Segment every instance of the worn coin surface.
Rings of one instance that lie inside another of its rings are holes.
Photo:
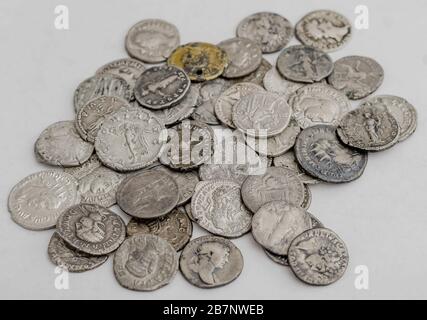
[[[345,114],[350,110],[351,106],[350,102],[344,94],[330,86],[325,84],[313,84],[305,86],[292,95],[289,101],[289,103],[293,111],[293,116],[303,130],[304,129],[311,126],[323,124],[328,125],[338,126],[339,122],[343,116]]]
[[[325,52],[335,51],[345,45],[351,37],[352,32],[351,28],[351,24],[345,17],[338,13],[327,10],[318,10],[310,13],[301,19],[296,26],[296,31],[295,29],[296,37],[304,44],[319,49]]]
[[[294,171],[285,168],[277,167],[269,167],[264,175],[251,176],[246,179],[242,186],[242,192],[241,192],[244,203],[254,214],[266,203],[274,201],[285,201],[292,205],[301,206],[304,200],[304,186]]]
[[[128,58],[123,59],[115,60],[103,66],[97,70],[96,74],[98,75],[109,74],[113,74],[125,79],[128,84],[133,88],[134,88],[136,81],[147,67],[143,63],[137,60]]]
[[[326,78],[332,73],[334,66],[333,62],[330,56],[321,50],[306,46],[297,45],[286,48],[279,56],[277,62],[277,68],[282,76],[291,81],[306,83],[312,83],[320,81]]]
[[[295,150],[296,157],[302,168],[310,174],[324,181],[334,183],[341,183],[353,181],[362,175],[366,167],[368,160],[368,153],[351,148],[343,144],[338,138],[336,134],[336,128],[332,126],[318,125],[303,130],[297,139]]]
[[[370,58],[361,56],[347,56],[336,61],[334,65],[334,70],[328,78],[328,82],[334,87],[344,93],[349,99],[356,100],[363,99],[377,90],[382,84],[384,77],[384,70],[378,62]]]
[[[253,217],[252,224],[252,233],[256,241],[265,248],[273,253],[280,255],[287,255],[290,244],[294,238],[303,232],[312,228],[311,218],[303,208],[290,205],[286,202],[282,201],[273,201],[262,206]]]
[[[79,273],[95,269],[105,263],[108,259],[108,255],[100,256],[92,256],[82,252],[76,250],[67,245],[63,239],[55,232],[51,238],[48,247],[48,255],[52,263],[69,272],[75,273]]]
[[[82,252],[96,256],[100,256],[108,254],[116,250],[124,240],[126,235],[126,228],[122,219],[116,214],[101,206],[92,204],[79,204],[64,211],[58,219],[57,226],[58,233],[64,241],[72,247]]]
[[[247,38],[252,40],[260,45],[263,53],[271,53],[279,51],[287,45],[293,37],[294,31],[292,24],[285,18],[275,13],[267,12],[258,12],[244,19],[237,27],[237,37]]]
[[[284,94],[287,98],[305,85],[302,83],[294,82],[286,79],[282,76],[276,68],[271,68],[265,75],[263,81],[263,85],[266,90],[270,92],[274,92],[280,94]]]
[[[274,166],[279,167],[284,167],[288,169],[293,170],[301,181],[302,182],[309,185],[318,184],[320,181],[316,178],[308,174],[302,169],[297,160],[294,151],[292,150],[280,156],[274,158],[273,161]]]
[[[263,80],[265,76],[265,74],[273,68],[273,66],[264,58],[263,58],[260,66],[255,71],[248,75],[240,78],[234,79],[237,83],[240,82],[249,82],[260,85],[261,87],[263,84]]]
[[[178,47],[170,56],[168,60],[168,64],[183,69],[188,75],[191,80],[199,82],[203,81],[212,80],[221,76],[224,71],[227,67],[229,63],[229,59],[227,53],[218,47],[212,44],[200,42],[194,42]]]
[[[136,23],[130,30],[127,35],[125,45],[129,55],[139,60],[149,63],[159,63],[167,60],[167,59],[175,48],[180,44],[180,37],[178,29],[170,23],[159,19],[149,19]]]
[[[251,40],[246,38],[237,37],[230,39],[226,40],[217,45],[218,47],[225,51],[229,58],[229,64],[227,68],[223,72],[222,76],[228,78],[236,78],[245,76],[253,72],[260,66],[262,59],[262,52],[260,46],[256,43]]]
[[[239,277],[243,269],[244,262],[243,257],[239,249],[230,241],[221,237],[209,236],[203,236],[192,241],[184,248],[180,260],[180,269],[185,278],[192,284],[201,288],[213,288],[223,286],[230,283]]]
[[[349,256],[345,244],[333,231],[322,228],[317,228],[306,231],[294,239],[289,249],[288,254],[289,263],[292,270],[298,278],[307,284],[321,286],[329,285],[339,280],[344,274],[347,268],[349,261]]]
[[[82,179],[83,178],[92,172],[96,169],[102,166],[102,164],[96,154],[93,154],[88,161],[85,162],[79,166],[75,167],[64,168],[64,172],[65,172],[73,176],[78,180]]]
[[[115,254],[113,263],[115,276],[120,285],[128,289],[136,291],[154,291],[170,283],[178,271],[179,263],[178,255],[172,245],[165,240],[155,235],[149,234],[136,234],[125,241]]]

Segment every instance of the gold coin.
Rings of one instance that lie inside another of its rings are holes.
[[[183,69],[188,75],[191,80],[199,82],[203,81],[212,80],[219,77],[223,73],[229,62],[229,59],[225,51],[214,45],[207,43],[195,42],[197,43],[191,43],[178,47],[171,55],[168,60],[168,64]]]

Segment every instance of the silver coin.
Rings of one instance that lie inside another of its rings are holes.
[[[81,137],[85,140],[89,142],[94,143],[97,135],[102,124],[104,120],[107,116],[112,114],[123,108],[129,107],[129,103],[126,101],[120,98],[108,96],[103,96],[94,99],[89,102],[82,107],[77,114],[76,123],[76,128]]]
[[[147,67],[141,62],[137,60],[128,58],[123,59],[115,60],[103,66],[97,70],[96,74],[98,75],[109,74],[113,74],[123,78],[134,89],[136,81],[142,73]]]
[[[211,236],[203,236],[192,241],[184,248],[180,260],[180,268],[184,278],[194,285],[201,288],[213,288],[226,285],[238,278],[242,271],[244,263],[242,254],[238,248],[230,241],[223,238]]]
[[[305,86],[292,95],[289,101],[293,111],[293,116],[302,129],[316,125],[329,125],[338,126],[339,122],[343,116],[345,114],[350,110],[351,106],[350,102],[344,94],[328,85],[322,84],[314,84]]]
[[[180,43],[180,37],[178,29],[173,25],[165,21],[157,19],[148,19],[137,23],[129,31],[126,38],[126,49],[130,56],[139,60],[149,63],[159,63],[165,61]]]
[[[274,201],[285,201],[292,205],[301,206],[304,200],[304,186],[294,171],[285,168],[275,167],[269,167],[264,175],[252,176],[247,178],[242,187],[242,197],[245,205],[255,214],[264,204]]]
[[[291,116],[291,110],[285,98],[273,93],[256,93],[244,97],[234,106],[232,116],[233,122],[238,129],[250,136],[263,136],[269,138],[277,135],[284,131],[290,122]]]
[[[290,244],[294,238],[303,232],[312,228],[311,218],[303,208],[290,205],[286,202],[282,201],[274,201],[266,204],[261,207],[254,216],[252,222],[252,234],[254,238],[259,244],[273,253],[280,255],[287,255]]]
[[[327,77],[332,73],[334,66],[333,62],[330,56],[322,51],[311,47],[297,45],[286,48],[279,56],[277,62],[277,67],[281,75],[287,79],[295,82],[310,83],[319,82]]]
[[[302,204],[301,205],[301,206],[303,209],[308,210],[311,205],[312,199],[312,194],[310,188],[309,189],[308,185],[304,185],[304,199]]]
[[[306,231],[294,239],[289,249],[288,253],[289,263],[292,270],[299,279],[306,283],[311,285],[324,286],[329,285],[339,280],[344,274],[347,268],[349,261],[349,257],[347,249],[343,241],[335,233],[330,230],[322,228],[317,228]]]
[[[248,95],[255,93],[261,93],[266,91],[262,87],[253,83],[247,82],[242,82],[233,85],[222,93],[216,101],[215,106],[215,113],[217,118],[224,124],[232,128],[235,128],[232,117],[233,108],[242,98]]]
[[[99,158],[104,165],[118,171],[134,171],[146,167],[155,162],[158,158],[163,145],[161,137],[164,126],[162,122],[150,112],[141,108],[132,108],[124,108],[104,119],[103,124],[96,137],[95,146],[96,152]]]
[[[191,202],[188,203],[184,206],[185,210],[186,213],[190,220],[194,222],[197,222],[197,220],[193,217],[191,207]]]
[[[88,204],[80,204],[65,210],[58,219],[57,224],[57,230],[62,239],[69,245],[79,251],[96,256],[100,256],[108,254],[115,251],[125,239],[126,229],[124,222],[118,215],[107,209],[98,205]]]
[[[351,37],[352,32],[351,28],[351,24],[345,17],[338,13],[327,10],[318,10],[310,13],[301,19],[296,26],[295,32],[298,39],[304,44],[321,50],[325,52],[335,51],[345,45]]]
[[[185,212],[183,208],[177,208],[165,216],[153,219],[140,219],[132,218],[127,226],[127,232],[128,236],[132,236],[136,234],[152,234],[160,237],[167,241],[178,251],[182,250],[186,244],[190,241],[193,229],[191,221]]]
[[[302,131],[297,140],[295,147],[296,158],[301,166],[305,171],[323,181],[333,183],[341,183],[353,181],[362,175],[366,167],[368,160],[368,153],[356,150],[345,145],[339,140],[336,134],[336,128],[331,126],[320,125],[308,128]]]
[[[226,40],[217,45],[227,53],[229,60],[229,64],[227,68],[223,72],[222,76],[226,78],[236,78],[245,76],[253,72],[260,66],[262,59],[262,52],[260,46],[256,43],[249,39],[245,38],[236,37],[231,39]]]
[[[8,201],[8,208],[14,222],[27,229],[36,231],[54,228],[58,218],[63,211],[79,203],[80,199],[78,191],[78,182],[74,177],[64,172],[54,170],[49,171],[44,171],[30,175],[15,185],[10,193]]]
[[[267,72],[271,70],[273,68],[271,64],[265,59],[263,58],[260,66],[255,71],[248,75],[240,78],[234,79],[234,81],[238,83],[241,82],[249,82],[262,86],[263,84],[263,80]]]
[[[279,94],[283,94],[287,97],[289,97],[299,89],[304,86],[304,84],[296,82],[291,81],[283,78],[276,68],[271,68],[265,75],[263,81],[263,85],[266,90],[270,92],[274,92]]]
[[[287,255],[277,255],[264,248],[264,251],[269,258],[276,263],[281,265],[284,266],[289,266],[289,263]]]
[[[35,151],[37,155],[37,159],[42,162],[50,165],[68,167],[78,166],[88,160],[92,156],[94,149],[93,145],[83,140],[77,132],[74,121],[64,121],[53,124],[43,131],[35,144]]]
[[[384,70],[376,61],[368,57],[356,56],[347,56],[336,61],[334,65],[334,70],[328,78],[328,82],[334,87],[345,94],[349,99],[356,100],[362,99],[368,96],[377,90],[382,84],[384,77]]]
[[[192,214],[200,226],[213,234],[229,238],[237,238],[249,232],[251,227],[252,214],[246,209],[241,200],[241,189],[240,185],[232,181],[214,180],[205,183],[200,187],[198,187],[192,199]]]
[[[179,262],[177,254],[174,248],[165,240],[157,236],[150,234],[137,234],[127,239],[117,251],[114,257],[114,273],[119,284],[125,288],[136,291],[154,291],[170,283],[174,277],[178,270]]]
[[[279,167],[284,167],[291,170],[295,172],[303,184],[310,184],[308,185],[318,184],[320,181],[316,178],[308,174],[302,169],[297,160],[294,151],[290,151],[278,157],[274,157],[273,162],[274,166]]]
[[[260,45],[263,53],[271,53],[279,51],[287,45],[293,37],[294,31],[292,24],[285,18],[275,13],[265,12],[258,12],[244,19],[237,28],[237,33],[238,37],[247,38],[252,40]]]
[[[95,269],[105,263],[108,259],[108,255],[100,256],[92,256],[82,252],[80,252],[68,246],[62,238],[55,232],[51,238],[48,247],[48,255],[52,263],[69,272],[75,273],[79,273]]]

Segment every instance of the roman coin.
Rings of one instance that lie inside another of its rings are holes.
[[[274,92],[280,94],[282,94],[288,97],[304,86],[303,83],[294,82],[286,79],[282,76],[276,68],[271,68],[265,75],[263,81],[263,85],[266,90],[270,92]]]
[[[236,83],[243,82],[249,82],[262,86],[263,84],[263,80],[265,76],[265,74],[273,68],[271,64],[264,58],[263,58],[260,66],[253,72],[246,76],[239,78],[233,79]]]
[[[137,60],[128,58],[123,59],[115,60],[105,65],[98,69],[96,73],[97,75],[110,74],[116,75],[122,78],[133,88],[134,88],[136,81],[147,67],[143,63]]]
[[[273,159],[273,163],[275,167],[283,167],[291,170],[295,172],[303,184],[313,185],[314,184],[318,184],[320,181],[316,178],[310,175],[303,170],[299,164],[296,158],[294,150],[290,151],[289,151],[284,154]]]
[[[78,180],[82,179],[83,178],[92,172],[96,169],[102,166],[102,164],[96,154],[93,154],[89,159],[89,160],[83,163],[79,166],[74,167],[64,168],[64,172],[68,173],[74,177]]]

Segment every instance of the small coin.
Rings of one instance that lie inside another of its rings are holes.
[[[79,273],[95,269],[105,263],[108,259],[108,255],[100,256],[92,256],[82,252],[80,252],[68,246],[62,238],[55,232],[51,238],[48,247],[48,255],[52,263],[69,272],[75,273]]]
[[[382,84],[384,77],[384,70],[376,61],[368,57],[356,56],[349,56],[337,60],[334,65],[334,70],[328,78],[328,82],[334,87],[345,94],[349,99],[356,100],[362,99],[368,96],[377,90]]]
[[[186,244],[190,241],[193,229],[191,221],[185,212],[182,208],[177,208],[165,216],[154,219],[140,219],[132,218],[127,226],[127,233],[129,237],[139,233],[148,234],[152,234],[160,237],[167,241],[178,251],[182,250]]]
[[[292,24],[285,18],[275,13],[265,12],[258,12],[244,19],[239,25],[237,29],[237,33],[238,37],[247,38],[252,40],[260,45],[263,53],[271,53],[279,51],[287,45],[293,37],[294,31]]]
[[[311,205],[312,199],[312,194],[310,188],[306,185],[304,185],[304,199],[302,204],[301,205],[301,206],[303,209],[308,210]]]
[[[308,174],[302,169],[297,160],[294,151],[290,151],[280,156],[273,159],[274,166],[279,167],[284,167],[291,170],[295,172],[303,184],[310,184],[308,185],[318,184],[320,181],[316,178]]]
[[[262,59],[262,52],[260,46],[256,43],[249,39],[245,38],[236,37],[231,39],[226,40],[217,45],[218,47],[225,51],[229,58],[229,64],[221,76],[228,78],[236,78],[245,76],[253,72],[260,66]]]
[[[149,234],[136,234],[125,241],[115,254],[113,263],[115,276],[120,285],[128,289],[138,291],[154,291],[170,283],[174,277],[178,270],[179,264],[178,255],[172,245],[165,240],[155,235]]]
[[[242,271],[244,263],[242,254],[238,248],[230,241],[223,238],[212,236],[203,236],[192,241],[184,248],[180,260],[180,269],[185,278],[192,284],[201,288],[213,288],[226,285],[238,278]]]
[[[128,32],[126,39],[126,49],[130,56],[142,61],[149,63],[159,63],[165,61],[176,47],[180,44],[180,37],[178,29],[170,23],[159,19],[148,19],[137,23]]]
[[[327,10],[318,10],[310,13],[301,19],[296,26],[296,31],[295,29],[296,37],[304,44],[319,49],[325,52],[329,52],[334,51],[344,46],[348,42],[351,37],[352,32],[351,29],[351,24],[345,17],[338,13]]]
[[[168,60],[168,64],[184,70],[192,81],[200,82],[215,79],[222,75],[229,63],[229,59],[225,51],[212,44],[199,42],[195,42],[180,46],[174,51],[173,51]]]
[[[277,61],[277,67],[281,75],[287,79],[295,82],[310,83],[319,82],[327,77],[332,73],[334,66],[333,62],[330,56],[322,51],[311,47],[297,45],[289,47],[282,51]]]
[[[102,166],[102,164],[96,154],[93,154],[88,161],[85,162],[79,166],[75,167],[64,168],[64,172],[68,173],[74,177],[78,180],[79,180],[85,177],[91,173],[96,169]]]
[[[273,68],[271,64],[265,59],[263,58],[260,66],[255,71],[248,75],[240,78],[234,79],[236,83],[243,82],[249,82],[262,86],[263,84],[263,80],[267,72],[271,70]]]
[[[80,204],[65,210],[58,219],[57,226],[58,233],[67,244],[79,251],[96,256],[100,256],[108,254],[115,251],[125,239],[126,229],[124,222],[118,215],[101,206],[92,204]]]
[[[105,65],[98,69],[96,73],[97,75],[110,74],[116,75],[126,80],[127,83],[130,84],[131,88],[134,88],[136,81],[140,76],[145,69],[146,69],[145,65],[141,62],[137,60],[128,58],[116,60]]]
[[[296,82],[291,81],[283,78],[276,68],[271,68],[265,75],[263,81],[263,85],[266,90],[270,92],[274,92],[279,94],[283,94],[287,97],[289,97],[299,89],[303,87],[304,84]]]
[[[288,253],[289,263],[292,270],[299,279],[306,283],[311,285],[324,286],[329,285],[339,280],[344,274],[347,268],[349,261],[349,256],[345,244],[333,231],[322,228],[317,228],[306,231],[294,239],[289,249]]]

